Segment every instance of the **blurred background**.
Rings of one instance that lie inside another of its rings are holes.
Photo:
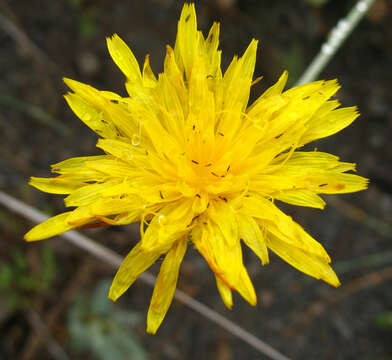
[[[369,191],[325,199],[330,203],[324,211],[286,206],[285,210],[327,248],[343,285],[337,289],[305,276],[272,254],[270,265],[262,268],[254,255],[246,251],[245,259],[260,300],[254,309],[236,295],[233,311],[227,310],[220,300],[212,273],[194,249],[189,249],[181,270],[179,288],[245,328],[293,359],[339,359],[392,360],[392,204],[392,4],[390,0],[377,0],[374,6],[322,74],[323,79],[338,78],[343,87],[337,95],[344,106],[358,105],[362,115],[353,125],[334,136],[311,144],[320,150],[339,155],[343,161],[357,162],[360,175],[371,178]],[[113,2],[101,0],[0,0],[0,189],[51,215],[64,211],[62,197],[42,193],[27,185],[28,176],[50,176],[49,165],[73,156],[85,156],[99,153],[95,146],[98,137],[73,115],[61,96],[67,91],[62,81],[63,76],[125,95],[122,75],[111,60],[106,49],[105,37],[117,32],[130,46],[140,62],[149,52],[154,73],[161,72],[166,43],[174,45],[176,24],[184,1],[166,0],[124,0]],[[145,320],[152,289],[139,281],[115,304],[108,301],[106,295],[114,270],[73,245],[59,238],[28,244],[23,241],[23,235],[33,224],[0,206],[0,359],[137,359],[263,359],[258,352],[178,302],[174,301],[157,335],[152,336],[145,334]],[[255,76],[264,75],[263,80],[252,89],[254,97],[276,81],[285,68],[290,71],[290,85],[294,84],[315,55],[333,27],[355,4],[354,0],[201,0],[196,2],[199,28],[206,32],[214,20],[221,22],[221,45],[224,69],[234,54],[241,54],[253,37],[261,41]],[[124,256],[138,239],[138,226],[84,230],[84,233]]]

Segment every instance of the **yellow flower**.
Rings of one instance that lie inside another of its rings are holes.
[[[178,32],[174,50],[168,45],[164,65],[164,71],[156,78],[151,69],[147,55],[141,72],[133,53],[117,35],[107,39],[110,55],[126,77],[126,87],[129,97],[124,97],[68,79],[65,83],[74,91],[65,96],[70,107],[80,119],[100,136],[97,145],[105,155],[71,158],[52,166],[52,171],[60,175],[54,178],[31,178],[30,184],[43,191],[58,194],[68,194],[64,204],[75,209],[52,218],[30,230],[24,237],[29,241],[44,239],[87,224],[122,225],[141,221],[141,239],[124,260],[114,279],[108,296],[114,301],[129,288],[139,275],[165,254],[154,290],[147,318],[147,331],[155,334],[169,307],[175,291],[179,269],[188,244],[192,243],[205,259],[215,275],[217,287],[226,306],[232,308],[232,290],[236,290],[252,305],[256,304],[256,294],[243,262],[241,240],[256,253],[263,265],[268,263],[268,248],[302,272],[335,286],[339,286],[339,280],[329,264],[330,258],[322,246],[276,206],[274,201],[279,200],[291,204],[323,209],[326,204],[318,194],[348,193],[366,189],[368,179],[346,172],[355,170],[355,164],[340,162],[338,156],[316,151],[295,151],[309,142],[334,134],[352,123],[358,115],[355,107],[339,108],[338,100],[329,100],[340,89],[336,81],[318,81],[283,91],[288,75],[285,71],[278,81],[248,107],[248,101],[255,67],[257,41],[253,39],[242,57],[235,57],[223,75],[220,67],[219,24],[214,23],[206,39],[198,30],[194,5],[185,3],[178,25]]]

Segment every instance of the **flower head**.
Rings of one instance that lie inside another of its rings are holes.
[[[262,264],[268,264],[268,248],[302,272],[335,286],[339,286],[339,280],[329,264],[330,258],[323,247],[274,204],[275,200],[301,206],[324,209],[325,203],[319,194],[347,193],[366,189],[368,179],[346,172],[355,170],[355,164],[340,162],[338,156],[316,151],[296,151],[302,146],[314,140],[334,134],[349,125],[358,115],[355,107],[339,108],[339,101],[330,98],[340,89],[336,81],[318,81],[284,91],[288,74],[284,72],[278,81],[248,107],[256,57],[257,41],[253,39],[242,57],[235,56],[223,75],[220,67],[219,24],[214,23],[206,39],[197,28],[194,4],[185,4],[178,25],[178,32],[174,50],[168,45],[164,65],[164,71],[156,77],[151,70],[148,55],[141,71],[133,53],[117,35],[107,39],[109,53],[126,78],[127,98],[65,78],[66,84],[74,91],[64,96],[70,107],[80,119],[100,136],[97,146],[104,151],[103,155],[72,158],[52,166],[52,171],[60,175],[53,178],[31,178],[30,184],[43,191],[58,194],[67,194],[65,205],[74,209],[54,217],[30,230],[24,237],[29,241],[51,237],[73,228],[98,223],[118,225],[141,221],[141,239],[125,258],[112,283],[109,296],[114,301],[129,288],[138,276],[164,255],[148,313],[147,331],[155,333],[167,312],[175,291],[179,269],[187,247],[190,242],[203,256],[215,275],[217,287],[226,306],[232,308],[232,290],[237,290],[252,306],[257,302],[255,291],[243,262],[241,241],[255,252]]]

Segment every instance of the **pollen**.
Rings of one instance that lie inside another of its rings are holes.
[[[355,174],[355,164],[340,161],[338,157],[324,152],[300,150],[303,145],[334,134],[351,124],[359,116],[356,107],[341,108],[338,100],[332,98],[340,87],[336,80],[317,81],[284,91],[289,73],[284,72],[277,82],[250,104],[249,97],[252,85],[261,80],[254,77],[258,41],[252,40],[242,56],[235,56],[226,70],[222,72],[219,45],[220,24],[214,23],[206,37],[198,30],[194,4],[185,4],[180,17],[174,48],[167,46],[163,72],[156,76],[151,69],[148,54],[141,68],[129,47],[116,34],[107,39],[108,52],[124,75],[128,96],[124,97],[109,91],[102,91],[70,79],[63,79],[71,91],[65,95],[66,101],[75,114],[100,137],[96,146],[103,151],[101,155],[72,158],[53,165],[51,170],[58,176],[47,178],[31,177],[30,184],[41,191],[65,195],[65,205],[74,209],[53,217],[30,230],[24,237],[29,242],[54,236],[74,228],[127,224],[140,221],[141,239],[127,255],[114,278],[108,297],[116,301],[133,283],[137,277],[164,255],[147,316],[147,332],[155,333],[163,320],[174,296],[181,264],[188,245],[192,243],[211,269],[224,304],[229,308],[233,307],[232,290],[237,291],[251,306],[257,303],[256,293],[243,261],[243,243],[259,257],[261,265],[268,264],[270,250],[302,272],[335,286],[341,284],[330,264],[331,260],[322,246],[278,207],[279,201],[294,205],[323,209],[326,203],[320,195],[355,192],[366,189],[368,180]]]

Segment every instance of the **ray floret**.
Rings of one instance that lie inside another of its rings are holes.
[[[226,71],[222,72],[219,45],[219,23],[214,23],[206,38],[198,29],[194,4],[185,4],[178,23],[178,32],[174,48],[167,46],[163,72],[156,76],[151,69],[148,55],[141,67],[129,47],[116,34],[107,39],[108,52],[125,77],[126,98],[108,91],[102,91],[70,79],[63,79],[71,90],[65,98],[73,112],[100,137],[96,146],[103,151],[103,155],[72,158],[53,165],[51,170],[58,176],[49,178],[31,177],[30,185],[49,193],[65,195],[65,206],[74,208],[37,225],[24,236],[27,241],[41,240],[77,227],[141,223],[141,238],[124,260],[113,281],[109,294],[112,300],[119,298],[147,268],[164,256],[153,294],[147,318],[147,332],[156,333],[171,303],[177,284],[180,267],[189,242],[197,249],[213,272],[220,295],[227,308],[233,307],[232,289],[254,306],[257,302],[256,293],[243,261],[243,243],[259,257],[261,265],[269,264],[269,249],[304,273],[338,287],[340,282],[330,265],[331,259],[322,246],[297,223],[278,208],[276,200],[295,205],[323,209],[326,203],[320,195],[354,192],[366,189],[368,180],[353,173],[356,164],[343,162],[336,156],[324,152],[296,150],[309,142],[332,135],[350,125],[359,115],[355,107],[342,108],[333,97],[340,87],[336,80],[314,82],[284,91],[288,75],[285,71],[278,81],[249,105],[250,86],[255,82],[254,75],[258,42],[253,39],[242,56],[235,56]]]

